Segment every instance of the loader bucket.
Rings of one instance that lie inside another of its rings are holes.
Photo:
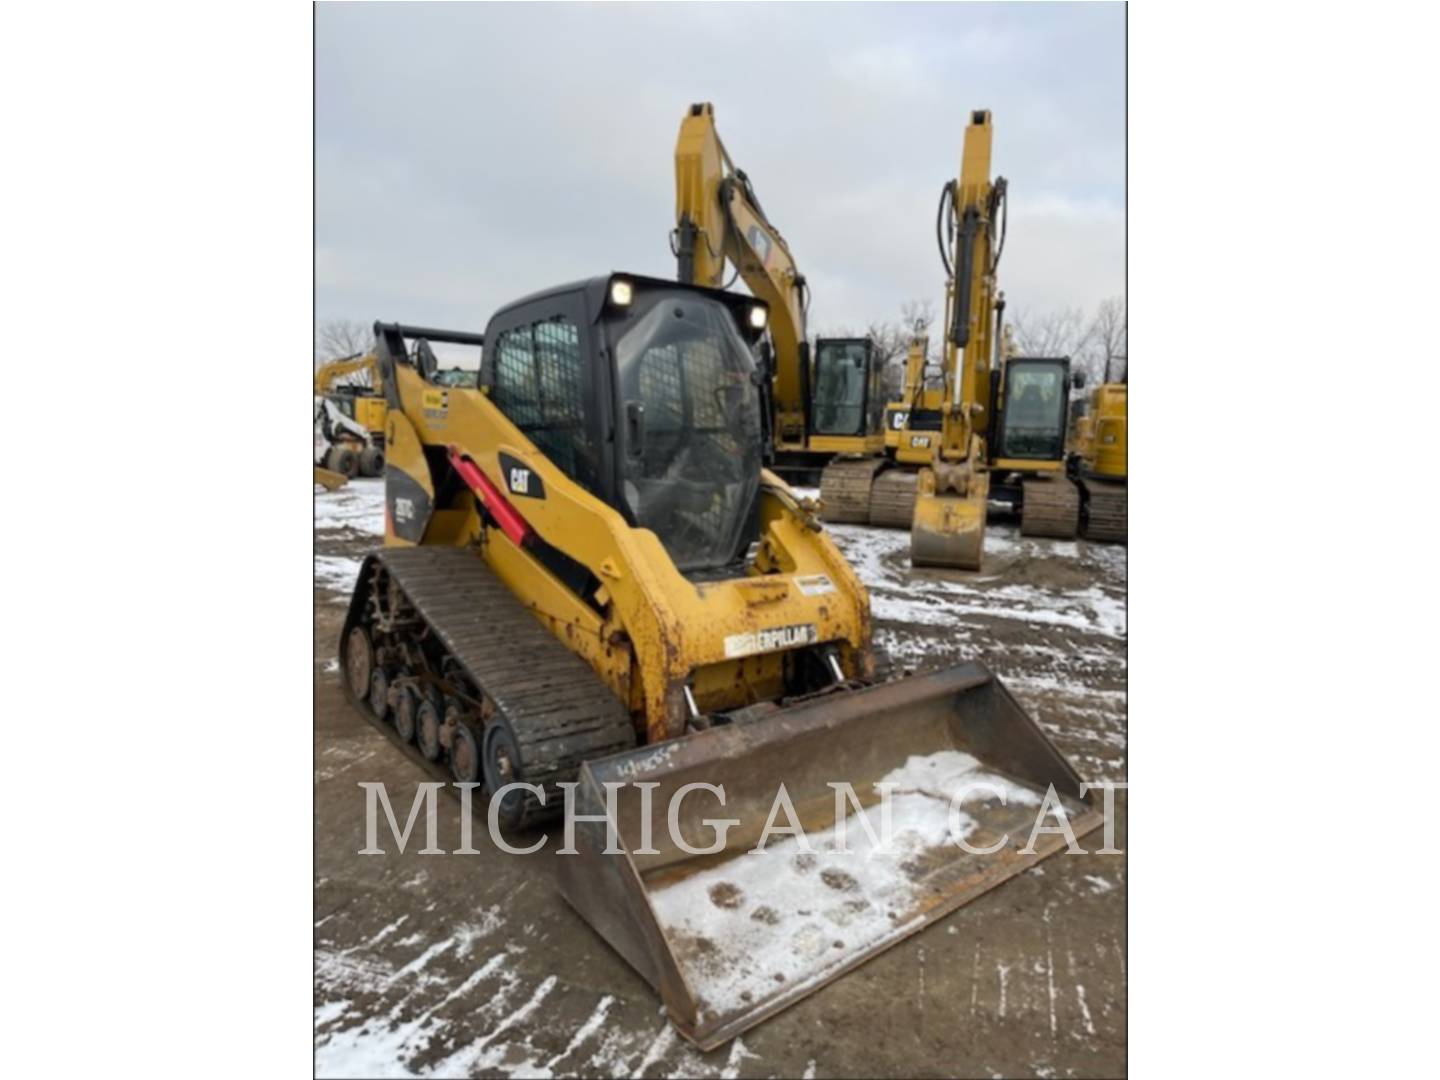
[[[560,889],[572,906],[658,991],[676,1028],[703,1049],[713,1049],[1067,844],[1063,834],[1041,833],[1024,853],[1049,788],[1057,793],[1043,824],[1055,828],[1062,813],[1078,838],[1102,823],[1076,774],[988,668],[972,663],[871,688],[836,693],[747,721],[585,763],[575,794],[575,853],[559,859]],[[886,843],[880,783],[889,784],[890,843]],[[803,835],[793,831],[779,796],[782,784]],[[773,813],[776,830],[757,849]]]
[[[977,570],[981,568],[987,507],[985,497],[971,498],[950,494],[922,494],[917,495],[912,522],[911,561],[914,566],[933,566]]]

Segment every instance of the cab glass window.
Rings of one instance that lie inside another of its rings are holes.
[[[559,316],[502,332],[496,341],[492,401],[562,472],[588,489],[594,490],[597,477],[596,460],[586,427],[583,374],[577,325]]]
[[[820,342],[817,349],[814,419],[815,432],[824,435],[853,435],[862,433],[863,412],[866,398],[867,366],[867,346],[865,342],[843,341]]]
[[[1003,423],[1004,427],[1002,457],[1054,460],[1063,455],[1064,421],[1068,388],[1065,365],[1060,362],[1011,361],[1007,368]]]

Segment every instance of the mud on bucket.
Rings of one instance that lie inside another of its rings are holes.
[[[761,718],[586,763],[576,792],[575,815],[604,818],[608,783],[614,786],[613,838],[623,853],[605,854],[610,831],[603,820],[575,822],[575,854],[559,860],[560,891],[594,929],[657,989],[676,1028],[703,1049],[712,1049],[1067,844],[1062,833],[1042,833],[1024,855],[1048,788],[1056,790],[1043,824],[1054,826],[1062,813],[1077,838],[1102,824],[1075,772],[986,667],[972,663],[872,688],[821,698]]]

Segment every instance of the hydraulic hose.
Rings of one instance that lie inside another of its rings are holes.
[[[947,279],[953,276],[953,270],[946,246],[947,233],[951,231],[945,228],[946,207],[948,202],[951,212],[951,225],[953,230],[953,190],[956,182],[952,179],[947,181],[942,188],[940,201],[937,207],[936,228],[936,237],[942,263],[945,270]]]
[[[991,273],[996,272],[1004,248],[1008,221],[1008,181],[1003,177],[998,177],[994,184],[991,197],[990,220],[992,229],[998,215],[1000,222],[998,242],[991,265]]]

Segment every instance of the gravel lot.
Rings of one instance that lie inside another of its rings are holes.
[[[1125,856],[1059,855],[962,908],[725,1047],[703,1055],[672,1033],[651,990],[557,896],[552,858],[507,856],[476,829],[474,856],[395,854],[364,856],[364,782],[383,781],[401,815],[424,776],[343,700],[334,656],[345,604],[363,553],[378,545],[382,527],[380,481],[357,481],[338,492],[315,494],[315,1045],[318,1076],[812,1076],[1114,1076],[1126,1071]],[[991,521],[984,574],[910,570],[907,533],[835,525],[832,532],[870,589],[879,641],[910,670],[921,671],[965,658],[983,658],[1032,712],[1085,780],[1126,779],[1126,564],[1124,547],[1020,538],[1015,524]],[[458,803],[441,805],[441,847],[458,847]],[[1124,848],[1126,800],[1120,793],[1117,835]]]

